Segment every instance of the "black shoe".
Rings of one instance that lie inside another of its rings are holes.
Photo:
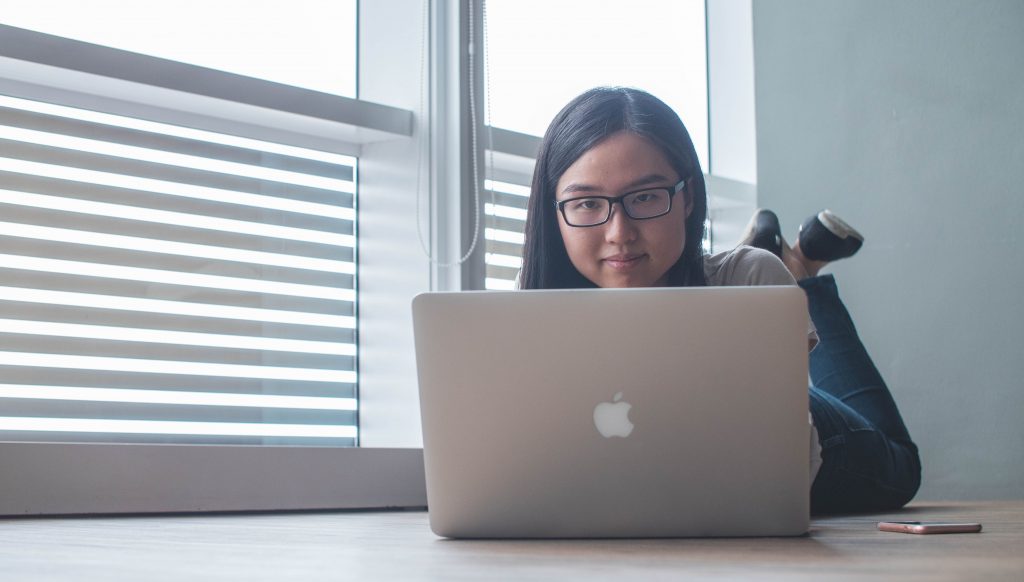
[[[783,244],[780,225],[777,215],[772,211],[765,209],[758,209],[751,218],[739,244],[760,248],[771,252],[781,259],[782,255]]]
[[[801,252],[806,258],[817,261],[834,261],[852,256],[860,249],[864,241],[864,237],[852,227],[828,209],[810,217],[801,225],[798,237]]]

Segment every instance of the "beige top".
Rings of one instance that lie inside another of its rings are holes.
[[[732,250],[705,256],[705,278],[709,286],[796,285],[796,280],[778,257],[765,250],[747,246],[739,246]],[[817,431],[809,412],[810,436],[810,474],[812,483],[821,465],[821,447]],[[813,324],[808,316],[808,338],[816,342],[818,338]]]

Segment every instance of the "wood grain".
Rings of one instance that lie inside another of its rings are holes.
[[[814,518],[810,535],[798,538],[506,541],[455,541],[438,538],[428,529],[426,512],[347,512],[45,518],[0,519],[0,581],[219,580],[346,580],[350,579],[449,580],[668,580],[691,579],[738,580],[857,580],[870,579],[928,580],[1024,580],[1024,501],[971,503],[916,503],[897,513]],[[911,535],[876,531],[877,520],[936,520],[979,521],[985,526],[981,534]]]

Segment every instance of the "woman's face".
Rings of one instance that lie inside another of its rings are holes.
[[[685,221],[692,208],[684,191],[673,196],[671,211],[667,215],[645,220],[633,220],[626,215],[621,204],[613,204],[610,219],[604,224],[587,227],[575,227],[567,225],[562,214],[558,213],[559,229],[571,262],[580,273],[599,287],[653,287],[667,285],[667,272],[680,258],[684,250],[686,234]],[[556,186],[555,199],[559,201],[590,195],[613,197],[646,187],[672,187],[681,179],[659,149],[646,139],[630,132],[622,131],[608,137],[586,152],[562,174]]]

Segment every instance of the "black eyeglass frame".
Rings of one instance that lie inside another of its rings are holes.
[[[628,217],[633,220],[647,220],[661,217],[671,212],[673,196],[685,190],[687,177],[683,177],[678,183],[671,187],[647,187],[627,192],[615,197],[601,196],[580,196],[560,201],[554,201],[555,207],[561,214],[566,224],[576,228],[585,228],[602,225],[610,221],[613,204],[619,203]],[[642,217],[633,217],[623,202],[625,198],[631,195],[652,190],[664,190],[669,192],[669,201],[668,208],[663,212],[652,216]],[[608,201],[608,211],[605,219],[598,223],[583,225],[573,224],[568,218],[564,209],[565,204],[580,199],[599,199]]]

